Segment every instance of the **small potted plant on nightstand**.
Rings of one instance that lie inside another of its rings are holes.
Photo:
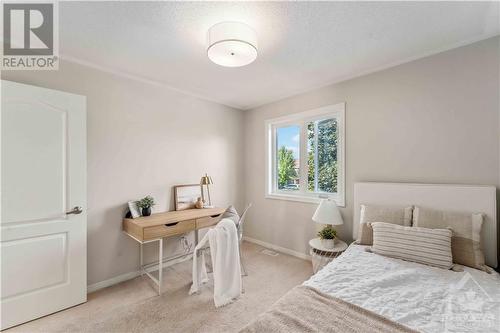
[[[330,249],[334,248],[334,240],[336,237],[337,232],[336,231],[331,225],[326,225],[322,230],[318,232],[318,236],[321,240],[323,247]]]
[[[150,196],[146,196],[137,202],[137,206],[142,209],[142,215],[145,216],[150,216],[151,214],[151,209],[155,204],[155,203],[154,199]]]

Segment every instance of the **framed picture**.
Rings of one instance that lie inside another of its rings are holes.
[[[175,209],[176,211],[190,209],[195,208],[195,204],[197,200],[197,198],[202,196],[201,191],[201,184],[190,184],[188,185],[180,185],[174,186],[174,191]]]
[[[132,218],[136,218],[142,216],[141,211],[138,206],[137,203],[137,201],[130,201],[129,200],[128,205]]]

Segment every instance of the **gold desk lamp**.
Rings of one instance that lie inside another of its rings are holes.
[[[202,198],[203,202],[205,202],[205,198],[204,195],[203,186],[206,185],[208,197],[208,206],[211,206],[211,200],[210,196],[209,185],[212,185],[213,183],[212,179],[206,172],[205,176],[202,176],[200,183],[202,187]]]

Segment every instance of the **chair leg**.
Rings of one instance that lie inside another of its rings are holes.
[[[207,264],[208,262],[209,269],[208,267],[207,273],[213,273],[213,269],[212,262],[211,254],[209,252],[209,260],[206,261]],[[206,254],[204,250],[203,255],[204,257]]]
[[[248,276],[243,260],[241,249],[241,243],[240,241],[239,247],[239,251],[240,261],[242,272],[242,276]]]

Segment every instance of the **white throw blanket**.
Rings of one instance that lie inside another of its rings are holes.
[[[216,308],[230,303],[241,295],[242,285],[239,252],[239,245],[236,226],[232,220],[226,219],[222,219],[215,227],[209,230],[195,248],[193,259],[193,282],[189,294],[197,293],[202,284],[208,281],[208,277],[206,267],[204,254],[200,258],[196,255],[199,249],[205,246],[207,242],[209,243],[212,262],[214,282],[214,301]]]

